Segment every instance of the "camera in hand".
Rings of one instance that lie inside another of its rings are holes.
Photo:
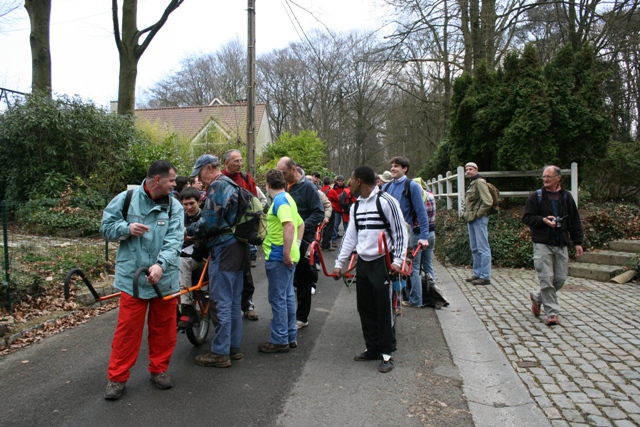
[[[564,217],[554,217],[555,228],[562,228],[562,225],[563,221],[566,217],[566,216]]]

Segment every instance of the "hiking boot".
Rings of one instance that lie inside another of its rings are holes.
[[[532,312],[534,316],[538,317],[541,313],[541,310],[540,305],[536,300],[533,292],[530,293],[530,298],[532,302],[531,309]]]
[[[231,362],[228,355],[221,355],[210,352],[204,355],[198,355],[195,359],[197,364],[208,367],[226,368],[231,366]]]
[[[105,390],[104,399],[109,400],[113,400],[111,401],[117,400],[121,397],[124,391],[126,382],[115,382],[109,381],[107,385]]]
[[[402,306],[416,308],[421,308],[424,306],[413,304],[411,302],[402,300],[404,301],[401,302]]]
[[[241,353],[240,348],[230,348],[230,354],[229,356],[231,360],[239,360],[243,358],[243,354]]]
[[[258,314],[254,309],[251,309],[244,312],[244,317],[248,319],[249,320],[256,321],[259,319],[259,315]]]
[[[309,321],[305,322],[297,320],[296,321],[296,329],[298,329],[298,330],[308,326],[309,325]]]
[[[150,378],[152,382],[154,382],[157,388],[162,389],[168,389],[173,387],[173,383],[169,375],[165,372],[160,372],[162,373],[155,374],[151,374]]]
[[[546,320],[546,323],[548,326],[557,325],[560,323],[559,320],[559,316],[554,314],[552,314],[548,316]]]
[[[474,280],[470,283],[475,286],[484,286],[489,285],[491,284],[490,280],[488,280],[479,278]]]
[[[475,280],[479,279],[479,277],[474,275],[471,277],[464,280],[469,283],[474,281]]]
[[[365,351],[359,354],[354,357],[354,361],[367,361],[378,360],[381,358],[381,354],[374,353],[368,350],[365,350]]]
[[[290,348],[289,344],[276,344],[269,342],[265,342],[267,343],[261,344],[257,347],[259,351],[265,353],[280,353],[289,352]]]
[[[383,373],[387,373],[394,369],[394,365],[393,358],[389,358],[388,360],[382,360],[378,368],[379,372]]]
[[[178,329],[183,330],[189,329],[193,327],[199,325],[199,321],[197,313],[193,305],[189,304],[183,304],[181,310],[183,315],[179,318],[178,325]]]

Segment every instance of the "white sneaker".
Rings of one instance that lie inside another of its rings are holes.
[[[301,322],[303,321],[296,320],[296,327],[298,330],[308,326],[309,324],[309,322]]]
[[[311,290],[311,294],[314,295],[316,294],[316,287],[312,287]]]

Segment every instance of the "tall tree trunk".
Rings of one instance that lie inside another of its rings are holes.
[[[496,0],[482,0],[481,17],[481,33],[483,49],[483,56],[487,63],[488,69],[492,71],[495,67],[496,47]]]
[[[182,4],[184,0],[171,0],[160,19],[155,24],[142,30],[137,30],[137,6],[138,0],[123,0],[122,13],[122,30],[120,30],[117,0],[112,0],[112,16],[116,45],[118,49],[120,62],[119,72],[118,115],[133,115],[135,110],[135,95],[138,61],[154,37],[167,20],[169,15]],[[139,43],[141,37],[145,35],[144,41]]]
[[[46,94],[51,97],[52,93],[52,89],[50,43],[50,28],[51,0],[25,0],[25,8],[29,14],[31,30],[30,35],[30,40],[32,59],[32,93],[39,92]]]
[[[472,72],[474,68],[473,59],[473,54],[472,31],[469,13],[469,0],[458,0],[460,5],[461,25],[462,36],[463,36],[464,49],[463,70],[466,72]]]

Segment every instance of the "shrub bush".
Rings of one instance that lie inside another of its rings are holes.
[[[489,235],[489,242],[492,254],[492,266],[518,268],[532,266],[532,245],[529,231],[520,220],[522,207],[514,209],[501,211],[499,215],[491,216],[488,227]],[[447,211],[443,205],[436,216],[436,225],[437,241],[435,249],[436,256],[454,265],[472,265],[472,258],[469,245],[468,231],[466,223],[463,219],[459,219],[456,210]]]
[[[622,239],[640,239],[640,208],[636,205],[628,203],[615,203],[597,204],[589,203],[580,209],[585,238],[583,245],[584,249],[603,249],[611,240]],[[520,268],[524,267],[531,268],[533,251],[529,229],[520,221],[524,207],[520,206],[508,210],[502,209],[499,215],[491,216],[488,227],[493,266],[500,267]],[[438,211],[436,219],[436,228],[437,240],[435,251],[438,258],[454,265],[472,265],[466,221],[458,218],[456,210],[447,211],[443,201],[438,203]],[[573,247],[570,252],[573,256]]]

